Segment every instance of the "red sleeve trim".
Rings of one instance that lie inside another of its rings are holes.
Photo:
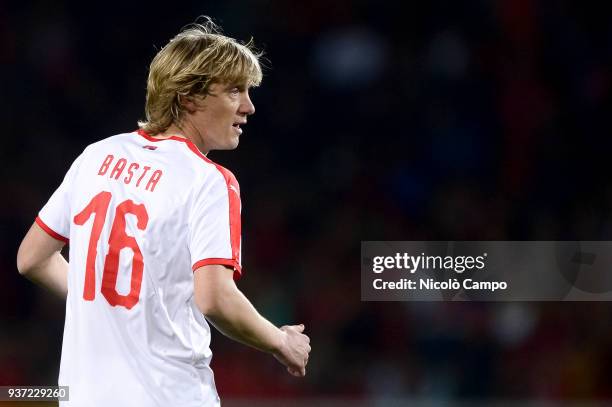
[[[196,262],[192,267],[192,271],[195,272],[199,268],[208,265],[223,265],[232,267],[234,270],[233,276],[234,280],[238,280],[242,274],[242,270],[240,264],[234,259],[212,258],[203,259]]]
[[[48,235],[57,240],[67,243],[69,242],[69,239],[61,235],[53,230],[43,222],[41,218],[38,215],[35,220],[35,221]]]

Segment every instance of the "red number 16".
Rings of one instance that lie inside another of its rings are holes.
[[[111,306],[121,305],[130,310],[138,302],[141,286],[144,265],[141,251],[134,237],[127,235],[125,230],[126,222],[125,217],[128,213],[136,216],[138,229],[144,230],[148,222],[148,214],[143,204],[136,204],[131,200],[125,200],[116,207],[115,214],[108,242],[109,248],[104,263],[101,292]],[[93,301],[95,297],[95,265],[97,254],[97,246],[106,218],[112,195],[106,190],[96,195],[83,210],[74,217],[75,224],[82,225],[88,221],[91,215],[95,213],[89,243],[86,263],[85,280],[83,298],[88,301]],[[116,288],[120,251],[124,248],[130,248],[133,252],[130,291],[127,295],[122,295],[117,292]]]

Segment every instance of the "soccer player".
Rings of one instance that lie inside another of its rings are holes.
[[[239,184],[231,172],[207,158],[208,151],[236,149],[248,117],[255,112],[248,89],[261,83],[262,75],[257,53],[252,48],[222,34],[209,19],[205,24],[192,25],[173,38],[152,60],[147,84],[146,121],[140,122],[138,131],[116,135],[88,146],[72,164],[63,181],[40,212],[20,246],[17,257],[18,272],[66,298],[66,316],[58,384],[69,386],[70,406],[219,406],[219,401],[211,369],[210,330],[207,319],[228,337],[275,356],[293,376],[303,377],[311,348],[302,324],[278,328],[261,316],[233,282],[241,276],[241,205]],[[59,251],[70,240],[69,262],[65,261]]]

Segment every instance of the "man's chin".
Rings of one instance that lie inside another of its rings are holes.
[[[227,148],[225,149],[229,150],[233,150],[237,148],[239,144],[239,136],[233,138],[230,142]]]
[[[211,150],[223,151],[228,150],[233,150],[237,148],[239,144],[239,136],[235,136],[225,140],[221,143],[216,143],[216,144]]]
[[[234,150],[238,147],[239,143],[237,140],[235,143],[229,143],[226,145],[219,147],[218,147],[213,150],[224,151],[229,151]]]

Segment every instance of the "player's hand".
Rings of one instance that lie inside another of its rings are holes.
[[[307,335],[303,334],[304,330],[304,324],[298,325],[284,326],[280,328],[283,334],[282,344],[279,349],[274,355],[281,363],[287,367],[287,371],[294,376],[299,377],[305,376],[306,372],[305,368],[308,362],[309,354],[311,350],[310,339]]]

